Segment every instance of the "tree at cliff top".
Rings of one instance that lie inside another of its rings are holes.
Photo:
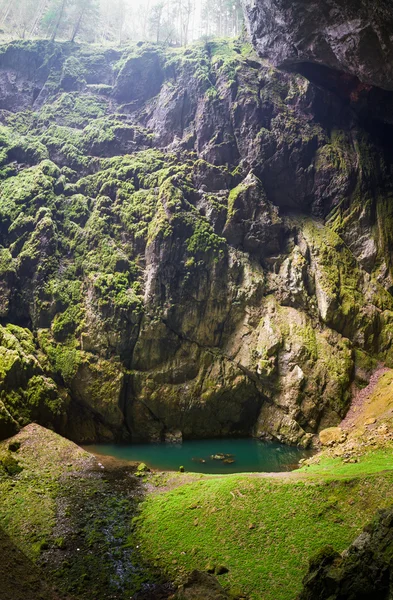
[[[19,2],[15,2],[11,0],[2,4],[1,22],[3,26],[7,24],[13,35],[17,37],[24,38],[28,36],[31,30],[31,23],[34,22],[37,11],[37,3],[33,0],[22,0]]]
[[[73,23],[71,35],[71,41],[74,42],[78,34],[81,34],[84,30],[89,35],[92,31],[95,24],[99,18],[99,8],[97,0],[75,0],[73,4],[73,14],[72,23]]]
[[[63,34],[69,36],[70,41],[74,42],[78,34],[83,34],[87,37],[91,37],[95,26],[99,18],[99,8],[97,0],[53,0],[48,4],[41,21],[41,26],[45,28],[52,41]]]
[[[203,34],[208,37],[212,35],[216,35],[220,37],[225,36],[225,37],[238,36],[241,32],[243,24],[243,12],[241,4],[241,0],[204,0],[202,11],[202,17],[201,22]]]
[[[240,0],[55,0],[0,0],[0,20],[1,34],[7,38],[22,38],[45,37],[53,40],[58,39],[74,41],[123,43],[129,41],[151,41],[177,46],[185,46],[193,40],[214,35],[225,36],[237,36],[240,32],[243,21]]]

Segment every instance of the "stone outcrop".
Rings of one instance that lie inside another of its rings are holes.
[[[214,576],[195,570],[190,574],[185,583],[180,586],[174,597],[177,600],[228,600],[235,597],[227,593]]]
[[[298,67],[302,64],[309,64],[321,65],[356,78],[359,84],[374,86],[393,91],[393,41],[391,33],[393,28],[393,7],[391,3],[380,0],[373,2],[366,0],[312,0],[300,1],[284,0],[243,0],[248,25],[255,47],[262,56],[269,57],[277,67]],[[341,81],[345,86],[345,77]],[[358,92],[363,88],[359,85]]]
[[[2,437],[34,418],[80,442],[111,439],[156,440],[252,434],[264,438],[308,445],[315,432],[339,424],[350,402],[352,384],[370,357],[392,363],[393,313],[391,254],[393,212],[389,150],[377,127],[368,133],[346,103],[300,76],[277,71],[241,42],[213,42],[181,50],[143,44],[121,51],[39,42],[11,44],[0,49],[0,78],[6,82],[1,91],[0,217],[0,312],[6,331],[18,326],[18,336],[27,335],[35,367],[20,378],[21,399],[34,377],[43,379],[59,412],[37,412],[29,402],[22,413],[7,375],[0,383]]]
[[[390,510],[381,512],[374,522],[367,526],[361,534],[345,552],[341,555],[329,547],[323,548],[310,562],[309,571],[303,581],[304,587],[302,593],[298,596],[298,600],[313,600],[317,598],[321,600],[337,600],[345,598],[356,598],[369,599],[390,597],[392,592],[392,583],[393,521],[393,514]]]
[[[391,126],[393,122],[392,100],[393,96],[393,43],[391,33],[393,22],[393,8],[390,3],[378,0],[372,3],[367,0],[312,0],[292,2],[288,0],[243,0],[247,26],[255,48],[261,56],[268,59],[278,68],[302,74],[316,85],[333,93],[365,121],[381,121]]]

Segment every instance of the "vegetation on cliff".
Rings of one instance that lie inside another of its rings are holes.
[[[3,351],[0,424],[3,438],[33,418],[79,441],[121,439],[160,440],[180,430],[186,438],[253,434],[306,446],[317,429],[337,424],[347,411],[353,383],[363,386],[376,359],[391,363],[393,305],[389,251],[388,157],[380,139],[368,137],[349,110],[345,127],[336,97],[322,92],[302,78],[278,72],[255,56],[247,43],[215,41],[177,50],[142,43],[122,50],[41,42],[15,42],[0,48],[0,79],[13,82],[3,86],[1,106],[0,255],[0,312],[4,328],[18,326],[18,337],[29,336],[30,346],[12,367],[7,344]],[[368,369],[358,368],[359,356],[370,363]],[[26,368],[30,355],[36,360],[34,370]],[[18,393],[11,382],[20,379]],[[376,196],[374,172],[379,174]]]

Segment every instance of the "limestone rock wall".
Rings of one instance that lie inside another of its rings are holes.
[[[388,90],[393,90],[393,5],[383,0],[372,2],[365,0],[243,0],[247,23],[256,49],[264,56],[269,57],[278,67],[308,63],[313,63],[352,75],[364,84],[375,86]]]
[[[363,381],[378,360],[392,363],[393,316],[391,243],[392,202],[390,150],[378,128],[369,130],[346,102],[300,76],[283,73],[255,54],[249,44],[236,41],[204,43],[181,51],[142,44],[122,51],[46,43],[16,43],[0,48],[0,79],[5,82],[0,99],[0,270],[0,314],[6,333],[29,338],[29,354],[38,364],[12,384],[9,342],[2,342],[0,417],[2,437],[34,418],[80,442],[114,439],[151,440],[234,435],[251,435],[306,445],[320,428],[337,424],[347,411],[353,383]],[[23,409],[12,399],[16,385],[24,399],[33,377],[42,378],[57,410],[36,410],[29,401]],[[28,360],[18,346],[19,363]]]

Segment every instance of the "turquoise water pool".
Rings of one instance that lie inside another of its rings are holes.
[[[177,471],[181,465],[185,471],[216,474],[250,472],[275,472],[290,471],[296,467],[300,459],[310,455],[309,451],[276,443],[263,442],[255,439],[214,439],[210,440],[186,441],[181,444],[163,444],[124,445],[104,444],[88,446],[87,450],[97,454],[106,455],[119,459],[146,463],[150,468],[167,471]]]

